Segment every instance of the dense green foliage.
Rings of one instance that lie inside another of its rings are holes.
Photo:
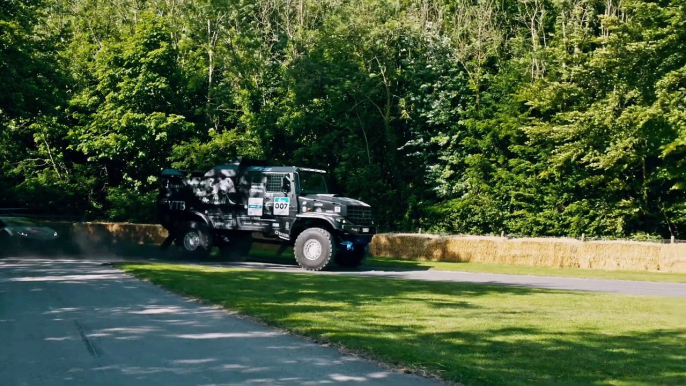
[[[0,206],[31,205],[66,214],[118,220],[153,221],[156,174],[165,165],[198,170],[239,155],[264,158],[274,163],[303,165],[329,169],[340,193],[372,203],[383,228],[474,233],[623,236],[642,234],[680,237],[686,220],[686,0],[250,0],[58,0],[50,2],[0,0]]]

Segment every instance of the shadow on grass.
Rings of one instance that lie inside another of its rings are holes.
[[[481,330],[477,332],[459,331],[425,334],[411,328],[388,325],[382,325],[370,330],[338,332],[331,338],[345,345],[358,348],[390,362],[404,364],[413,363],[440,374],[444,379],[461,382],[470,385],[486,385],[577,384],[581,385],[608,384],[685,385],[686,379],[683,362],[684,346],[679,342],[684,340],[684,331],[668,330],[641,332],[615,336],[591,331],[581,331],[570,333],[553,333],[548,329],[526,328],[496,328]],[[403,336],[402,340],[390,341],[386,336]],[[328,333],[323,329],[315,328],[310,333]]]
[[[594,317],[603,318],[603,305],[610,297],[530,288],[448,283],[424,282],[323,275],[282,274],[274,272],[230,270],[203,270],[183,266],[163,267],[139,265],[124,267],[130,272],[174,291],[251,315],[273,325],[310,336],[326,339],[366,353],[391,363],[426,369],[442,375],[445,379],[472,384],[544,384],[556,383],[577,384],[633,383],[652,384],[686,384],[686,371],[684,364],[686,330],[680,328],[625,330],[594,326]],[[560,327],[544,307],[551,302],[585,304],[588,298],[599,310],[587,320]],[[509,302],[527,303],[528,299],[539,307],[513,307]],[[548,295],[559,298],[545,300]]]

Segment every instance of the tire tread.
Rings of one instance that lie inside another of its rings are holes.
[[[179,237],[174,241],[181,251],[182,255],[201,258],[205,258],[209,256],[212,248],[212,235],[208,226],[203,223],[195,221],[189,221],[181,226],[181,232],[178,233]],[[195,252],[186,251],[183,245],[183,238],[189,229],[194,229],[198,232],[203,234],[207,238],[207,242],[205,246],[200,246]]]
[[[295,244],[296,254],[297,254],[298,245],[304,243],[305,238],[308,231],[314,231],[319,233],[326,237],[329,242],[330,247],[329,250],[329,254],[326,258],[325,263],[318,267],[307,267],[300,263],[296,255],[296,261],[300,267],[306,270],[311,271],[320,271],[330,266],[336,251],[335,252],[336,247],[331,233],[324,229],[316,227],[312,227],[314,228],[309,228],[301,233],[296,240]]]

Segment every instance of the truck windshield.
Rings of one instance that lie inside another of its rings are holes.
[[[300,187],[300,194],[328,194],[328,188],[326,182],[326,176],[324,173],[304,171],[299,171]]]

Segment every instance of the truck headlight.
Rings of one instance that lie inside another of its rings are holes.
[[[29,234],[21,231],[17,231],[17,235],[18,234],[21,236],[27,237],[28,235]]]
[[[336,218],[336,221],[342,224],[346,224],[347,223],[346,219],[342,218],[338,217],[340,218]]]

